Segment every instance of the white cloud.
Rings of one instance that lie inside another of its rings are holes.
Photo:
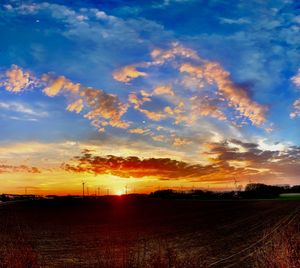
[[[0,109],[11,111],[27,115],[38,117],[47,117],[48,115],[48,113],[49,112],[36,110],[20,102],[0,102]]]

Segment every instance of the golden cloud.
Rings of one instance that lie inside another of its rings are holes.
[[[24,71],[16,65],[12,65],[12,67],[8,70],[5,72],[6,78],[4,82],[0,83],[0,86],[4,86],[7,91],[17,93],[29,87],[33,84],[34,80],[34,79],[29,72]]]
[[[61,92],[63,90],[69,91],[71,92],[75,92],[75,93],[79,91],[81,85],[78,83],[74,83],[67,79],[63,76],[59,76],[59,77],[53,79],[48,75],[43,75],[42,80],[48,83],[48,86],[44,89],[44,93],[48,96],[51,97],[55,96]]]
[[[175,93],[170,85],[160,85],[162,86],[158,86],[154,88],[153,93],[153,94],[158,95],[164,95],[164,94],[166,95],[175,96]]]
[[[67,106],[67,110],[73,112],[80,113],[84,107],[83,100],[81,99],[80,99],[76,100],[76,101],[72,103]]]
[[[113,78],[118,81],[126,83],[131,81],[133,79],[137,78],[141,76],[146,76],[147,74],[143,72],[137,70],[135,66],[133,65],[128,65],[130,66],[125,66],[125,67],[115,71],[113,74]]]
[[[90,88],[85,88],[80,95],[84,100],[86,104],[91,109],[87,114],[83,115],[90,120],[93,120],[103,118],[110,125],[114,127],[121,128],[127,128],[130,124],[121,120],[121,118],[128,109],[128,105],[123,103],[119,101],[118,97],[115,95],[105,93],[103,90]]]
[[[266,115],[267,108],[250,99],[247,93],[244,89],[237,86],[230,78],[230,73],[223,69],[219,63],[206,61],[201,65],[193,65],[188,63],[184,63],[179,69],[181,72],[185,72],[194,77],[198,78],[200,83],[202,83],[204,78],[209,84],[215,83],[217,86],[219,91],[225,98],[228,102],[230,107],[235,108],[239,113],[248,118],[253,124],[258,125],[262,125],[266,120]]]

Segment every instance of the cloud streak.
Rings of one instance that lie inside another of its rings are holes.
[[[17,165],[19,166],[12,165],[0,164],[0,173],[31,173],[35,174],[37,173],[41,173],[40,169],[39,169],[36,167],[32,167],[25,165]]]

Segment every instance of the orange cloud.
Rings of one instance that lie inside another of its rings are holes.
[[[118,81],[126,83],[131,81],[131,80],[141,76],[146,76],[147,74],[143,72],[137,70],[135,66],[133,65],[129,65],[113,72],[113,78]]]
[[[191,103],[191,115],[190,119],[195,120],[200,116],[209,116],[215,118],[216,118],[222,121],[226,120],[226,117],[224,113],[220,109],[218,106],[218,100],[216,99],[212,99],[207,96],[199,97],[201,96],[195,96],[190,99]]]
[[[44,93],[48,96],[51,97],[55,96],[60,93],[60,91],[64,90],[77,93],[80,89],[80,85],[81,84],[77,83],[76,84],[67,79],[63,76],[59,76],[59,77],[53,79],[48,75],[44,75],[42,78],[42,80],[48,83],[48,86],[44,89]]]
[[[91,173],[96,175],[105,174],[109,174],[126,178],[132,177],[136,178],[153,177],[163,180],[172,180],[188,178],[199,178],[208,174],[214,170],[213,166],[192,165],[188,163],[167,158],[151,158],[141,159],[135,156],[125,157],[120,157],[111,155],[105,156],[95,156],[89,153],[85,153],[74,159],[75,163],[71,164],[62,164],[64,169],[71,172],[82,173]]]
[[[242,116],[250,121],[255,125],[260,126],[266,122],[266,117],[267,107],[251,99],[246,89],[236,84],[230,77],[230,73],[223,68],[219,63],[207,60],[201,58],[196,51],[185,47],[178,43],[172,43],[170,49],[154,49],[151,53],[152,60],[147,62],[142,62],[123,67],[124,70],[133,66],[136,71],[136,67],[147,68],[162,65],[168,62],[172,63],[172,67],[178,69],[182,77],[177,78],[175,83],[180,83],[186,87],[191,87],[191,89],[199,89],[196,93],[198,108],[195,100],[192,104],[193,108],[192,111],[188,109],[185,111],[182,110],[175,119],[175,123],[188,122],[192,122],[189,118],[194,117],[193,121],[197,121],[196,117],[205,116],[210,116],[223,121],[227,119],[223,111],[224,108],[232,108]],[[176,96],[172,85],[164,86],[159,85],[153,89],[152,95],[165,95]],[[154,116],[145,109],[140,109],[140,111],[147,115],[149,119],[158,121],[167,114],[174,116],[174,111],[170,105],[164,109],[165,115]],[[140,106],[145,102],[137,98],[132,100],[132,104],[134,102],[136,110]],[[212,85],[217,86],[217,91],[205,88],[205,85]],[[222,101],[215,102],[216,96],[222,96]],[[122,80],[129,81],[126,75]],[[298,78],[294,77],[292,81],[296,82]],[[245,124],[245,120],[239,124],[241,125]],[[130,80],[136,78],[131,75]],[[270,126],[265,128],[270,131]],[[236,121],[231,123],[237,125]],[[183,102],[189,102],[187,99]],[[238,120],[237,116],[233,117]],[[147,97],[149,102],[149,94]]]
[[[248,118],[254,125],[259,125],[263,124],[266,120],[266,115],[267,108],[250,99],[246,91],[235,84],[230,78],[230,73],[223,69],[220,64],[216,62],[204,61],[202,65],[193,65],[188,63],[184,63],[179,69],[181,72],[185,72],[201,80],[198,82],[201,83],[204,78],[209,84],[216,84],[220,93],[223,94],[226,99],[229,103],[229,105],[236,109],[239,113]]]
[[[210,164],[204,165],[175,160],[168,158],[141,158],[134,156],[125,157],[109,155],[105,156],[100,156],[94,155],[90,152],[84,152],[79,156],[74,158],[68,163],[62,165],[63,169],[71,172],[80,173],[90,173],[96,175],[109,174],[125,178],[156,178],[160,180],[183,180],[195,182],[213,182],[217,183],[232,182],[235,177],[246,183],[250,179],[258,179],[265,178],[274,179],[285,174],[292,177],[297,175],[300,170],[300,165],[299,161],[295,161],[300,153],[300,148],[290,148],[288,152],[262,150],[256,143],[246,143],[236,140],[232,140],[218,143],[210,143],[207,147],[207,154],[211,159]]]
[[[152,63],[148,63],[148,65],[160,65],[165,63],[166,61],[173,60],[177,57],[179,57],[191,59],[196,60],[200,60],[200,58],[197,53],[193,50],[185,47],[178,43],[179,42],[175,42],[171,44],[171,48],[169,49],[164,50],[158,49],[154,49],[151,53],[151,57],[153,58],[153,62]]]
[[[154,121],[159,121],[165,118],[166,116],[166,114],[160,111],[152,111],[145,109],[141,108],[137,109],[144,114],[150,119]]]
[[[167,86],[160,85],[162,86],[158,86],[154,88],[153,93],[153,94],[158,95],[164,95],[164,94],[166,95],[175,96],[175,93],[170,85],[165,85]]]
[[[6,90],[12,92],[17,93],[29,87],[34,83],[34,79],[29,72],[24,71],[19,67],[17,65],[13,65],[10,69],[6,71],[5,76],[6,74],[6,79],[4,82],[0,83],[0,86],[4,86]]]
[[[85,88],[80,95],[84,100],[85,104],[91,109],[87,114],[83,115],[90,120],[101,119],[106,120],[111,126],[119,128],[127,128],[129,125],[129,123],[121,120],[121,118],[128,109],[128,105],[123,103],[119,101],[118,97],[115,95],[105,93],[103,90],[90,88]]]
[[[135,92],[134,94],[133,92],[128,95],[128,99],[129,103],[133,104],[135,109],[139,109],[139,107],[143,105],[146,102],[148,102],[152,100],[150,99],[148,94],[145,94],[145,93],[142,89],[141,92],[140,92],[142,96],[140,99]]]
[[[129,131],[130,133],[139,134],[144,134],[148,132],[148,134],[150,130],[148,129],[138,128],[134,128],[136,129],[130,129]]]
[[[122,103],[116,95],[109,94],[100,89],[86,88],[79,83],[75,83],[63,76],[57,76],[45,74],[38,78],[33,77],[29,72],[23,71],[20,67],[13,65],[5,74],[6,79],[0,83],[0,86],[4,86],[7,91],[18,92],[30,87],[44,87],[43,91],[47,96],[52,97],[56,96],[62,92],[70,104],[65,108],[69,111],[79,113],[85,108],[88,112],[84,116],[90,120],[92,125],[98,128],[100,132],[104,131],[104,127],[109,125],[118,128],[128,128],[129,123],[122,120],[121,118],[126,112],[129,104]],[[9,107],[5,104],[4,108],[8,109]],[[20,111],[20,108],[13,105]],[[26,113],[29,113],[28,108]]]
[[[166,138],[162,135],[152,135],[152,139],[155,141],[162,142],[164,142]]]
[[[84,107],[83,100],[81,99],[80,99],[76,100],[76,101],[72,103],[67,106],[67,110],[73,112],[80,113]]]

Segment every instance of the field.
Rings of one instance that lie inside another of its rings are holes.
[[[225,201],[162,200],[146,198],[139,198],[120,196],[122,197],[105,197],[97,199],[70,199],[29,201],[0,206],[0,267],[100,267],[289,267],[300,267],[299,209],[300,201],[294,200],[247,200]]]

